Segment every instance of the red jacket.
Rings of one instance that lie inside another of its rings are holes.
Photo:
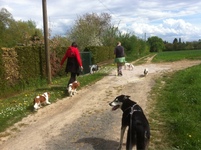
[[[66,67],[65,72],[68,73],[68,72],[75,73],[78,75],[80,74],[80,68],[82,65],[82,63],[80,55],[78,48],[74,47],[73,48],[72,46],[68,48],[63,58],[62,59],[61,64],[60,62],[61,66],[62,66],[65,60],[67,59]]]
[[[82,66],[82,62],[78,48],[70,46],[67,50],[63,58],[62,59],[61,64],[60,62],[61,66],[62,66],[67,57],[76,57],[76,59],[80,67]]]

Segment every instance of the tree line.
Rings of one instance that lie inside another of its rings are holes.
[[[110,14],[106,13],[97,14],[95,13],[87,13],[81,16],[78,16],[73,25],[70,29],[66,30],[66,36],[64,37],[56,35],[51,37],[51,29],[49,29],[49,38],[50,50],[52,49],[54,50],[58,47],[64,46],[66,47],[70,45],[72,41],[76,41],[79,45],[79,49],[82,51],[85,47],[92,46],[116,46],[117,41],[121,41],[122,45],[124,46],[127,53],[134,55],[139,55],[144,53],[153,52],[167,51],[191,49],[201,49],[201,40],[193,42],[187,42],[185,43],[175,38],[173,42],[169,43],[156,36],[150,37],[146,41],[137,37],[137,36],[132,33],[122,33],[119,28],[112,25],[111,20],[112,18]],[[12,15],[9,11],[4,8],[1,8],[0,13],[0,47],[30,46],[39,45],[43,45],[43,33],[42,29],[38,29],[35,22],[31,20],[27,21],[18,21],[14,20]]]

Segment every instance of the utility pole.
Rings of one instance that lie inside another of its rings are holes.
[[[48,40],[48,28],[47,13],[47,5],[46,0],[42,0],[43,12],[43,18],[44,34],[45,49],[46,55],[46,69],[48,80],[48,84],[51,84],[52,80],[51,82],[51,72],[50,57],[49,47]]]
[[[144,39],[146,43],[146,31],[145,33],[145,36]]]

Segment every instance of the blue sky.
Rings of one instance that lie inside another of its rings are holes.
[[[78,16],[81,16],[87,13],[109,13],[112,17],[112,24],[116,26],[123,32],[129,32],[133,33],[140,38],[144,38],[146,32],[146,38],[153,36],[157,36],[171,43],[175,38],[181,38],[182,41],[198,41],[201,37],[201,1],[197,0],[186,1],[186,0],[118,0],[59,0],[46,0],[47,3],[48,25],[52,32],[50,33],[53,35],[65,35],[69,27],[73,25]],[[24,21],[31,20],[36,22],[38,28],[43,29],[42,4],[42,0],[0,0],[0,8],[6,8],[13,16],[15,20],[20,20]]]

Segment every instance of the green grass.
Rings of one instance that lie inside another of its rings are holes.
[[[164,52],[158,53],[156,57],[154,57],[153,62],[169,62],[181,60],[188,59],[192,60],[201,59],[201,50],[186,50],[184,51],[178,51]]]
[[[152,99],[155,99],[154,104],[153,102],[154,107],[150,115],[150,122],[152,130],[152,141],[151,143],[155,146],[152,146],[153,149],[172,150],[201,150],[201,132],[199,131],[201,127],[201,81],[201,64],[184,70],[173,73],[164,74],[161,78],[156,80],[156,84],[152,91]],[[166,56],[170,58],[169,52]],[[179,52],[174,53],[178,53],[171,57],[175,57]],[[196,59],[198,58],[196,55]]]

